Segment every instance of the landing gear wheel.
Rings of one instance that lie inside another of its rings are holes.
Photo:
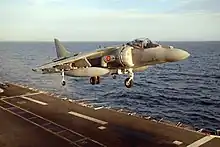
[[[64,82],[63,80],[61,84],[63,85],[61,86],[63,86],[67,85],[66,84],[65,80]]]
[[[96,78],[96,84],[100,84],[100,77],[98,75]]]
[[[115,74],[113,74],[112,77],[114,79],[116,79],[117,78]]]
[[[100,84],[100,77],[98,76],[94,77],[91,77],[90,80],[90,84],[95,85],[96,84]]]
[[[125,79],[124,83],[127,88],[131,88],[133,85],[133,79],[128,78],[126,79]]]
[[[96,83],[96,77],[91,77],[90,80],[90,84],[95,85]]]

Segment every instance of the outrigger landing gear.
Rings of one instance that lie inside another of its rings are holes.
[[[65,83],[67,82],[63,81],[61,82],[62,86],[65,86],[67,84]]]
[[[100,84],[100,77],[98,76],[94,76],[96,77],[91,77],[90,80],[90,84],[95,85],[96,84]]]
[[[62,77],[62,83],[61,81],[62,86],[65,86],[66,84],[64,77],[64,70],[63,68],[61,73]]]
[[[131,88],[133,86],[133,82],[134,74],[132,70],[133,69],[128,69],[127,72],[128,70],[129,78],[126,78],[124,82],[124,83],[127,88]]]

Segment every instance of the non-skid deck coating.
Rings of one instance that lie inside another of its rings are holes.
[[[130,115],[105,108],[96,109],[83,106],[71,101],[65,100],[34,90],[11,84],[9,84],[9,87],[0,87],[5,90],[0,95],[0,147],[18,147],[22,146],[41,147],[71,146],[76,147],[152,147],[173,147],[178,146],[182,147],[186,146],[191,147],[195,147],[199,146],[204,147],[220,147],[220,138],[211,135],[207,136],[204,134],[178,127],[165,124],[160,122],[156,122],[139,117]]]

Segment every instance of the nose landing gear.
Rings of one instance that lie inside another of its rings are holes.
[[[131,88],[133,85],[133,80],[134,79],[126,78],[124,82],[124,83],[127,88]]]
[[[67,84],[65,83],[67,82],[63,81],[61,82],[62,86],[65,86]]]
[[[129,69],[127,70],[128,72],[129,78],[126,78],[124,82],[124,83],[127,88],[131,88],[133,86],[133,82],[134,74],[132,70],[133,69]]]

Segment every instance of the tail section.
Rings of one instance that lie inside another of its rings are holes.
[[[57,53],[57,58],[67,57],[68,56],[70,52],[68,52],[65,48],[60,42],[58,39],[54,39],[56,51]]]

